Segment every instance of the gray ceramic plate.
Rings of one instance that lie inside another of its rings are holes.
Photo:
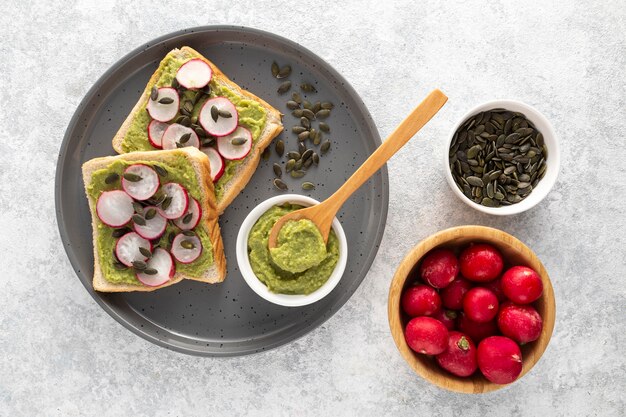
[[[150,293],[107,294],[95,292],[91,284],[93,268],[92,239],[88,206],[84,193],[80,168],[83,162],[93,158],[113,154],[111,139],[134,104],[161,58],[171,49],[185,45],[191,46],[214,62],[235,82],[261,97],[285,113],[284,122],[287,131],[282,134],[288,150],[297,149],[297,138],[289,130],[298,121],[284,108],[288,95],[280,96],[276,92],[279,82],[271,77],[270,66],[274,60],[281,64],[290,63],[294,69],[290,78],[296,86],[302,81],[315,82],[318,93],[310,95],[310,100],[330,100],[337,105],[327,121],[331,127],[332,149],[304,179],[320,185],[307,195],[322,201],[339,187],[380,143],[380,137],[366,107],[347,81],[319,57],[296,43],[266,32],[240,27],[201,27],[166,35],[135,50],[120,60],[99,79],[80,104],[66,132],[59,156],[56,177],[56,211],[61,237],[71,263],[85,288],[107,313],[136,334],[159,345],[185,353],[209,356],[242,355],[274,348],[298,338],[323,323],[349,299],[364,278],[376,254],[385,226],[388,203],[388,181],[385,167],[361,188],[344,206],[339,217],[348,238],[350,253],[345,273],[336,289],[321,301],[307,307],[293,308],[280,307],[264,301],[248,288],[238,270],[235,255],[235,244],[239,226],[249,211],[260,202],[277,194],[271,183],[273,177],[271,164],[280,160],[274,152],[268,161],[262,161],[252,180],[219,220],[228,263],[228,276],[222,284],[210,285],[188,281]],[[301,193],[300,180],[287,180],[291,192]]]

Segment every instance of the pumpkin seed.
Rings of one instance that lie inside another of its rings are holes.
[[[311,158],[314,164],[317,165],[319,164],[319,156],[318,154],[314,152]]]
[[[161,208],[164,210],[168,210],[167,209],[170,205],[172,201],[172,197],[168,196],[167,195],[161,204]]]
[[[274,61],[271,65],[271,72],[273,77],[278,77],[279,72],[279,68],[278,64]]]
[[[123,178],[131,182],[138,182],[142,180],[142,177],[136,174],[127,172],[123,174]]]
[[[306,173],[307,172],[297,169],[299,170],[295,170],[295,168],[290,174],[292,178],[299,178],[303,177]]]
[[[153,167],[159,176],[164,177],[166,177],[168,174],[167,170],[160,165],[153,165]]]
[[[182,234],[189,237],[193,237],[197,235],[192,231],[190,230],[184,230],[186,231],[182,231]]]
[[[308,169],[312,164],[313,162],[311,158],[310,158],[306,160],[302,160],[304,161],[302,165],[304,169]]]
[[[313,106],[313,105],[310,101],[306,100],[304,100],[302,104],[304,109],[308,110],[312,110]]]
[[[138,225],[143,226],[147,225],[146,224],[146,220],[139,214],[134,214],[132,217],[133,222]]]
[[[312,157],[312,156],[314,152],[312,149],[308,149],[302,154],[301,158],[306,161],[307,160]]]
[[[195,248],[195,244],[191,240],[187,239],[183,239],[180,243],[180,246],[185,249],[191,250]]]
[[[274,163],[273,166],[273,170],[276,177],[279,178],[282,176],[282,170],[281,166],[277,163]]]
[[[304,109],[302,113],[303,116],[310,120],[316,119],[315,118],[315,114],[312,110],[306,109]]]
[[[232,115],[229,111],[225,110],[218,110],[218,113],[219,117],[226,118],[231,118],[232,116]]]
[[[155,275],[159,272],[156,269],[152,268],[147,268],[141,272],[145,273],[143,274],[151,275]]]
[[[124,270],[128,269],[128,267],[120,262],[117,262],[117,261],[113,263],[115,269],[118,270]]]
[[[273,185],[278,189],[284,191],[288,190],[288,186],[282,180],[278,178],[277,178],[273,180]]]
[[[303,141],[309,138],[310,132],[305,130],[299,134],[298,135],[298,139],[299,141]]]
[[[323,110],[319,110],[315,115],[315,117],[319,119],[323,119],[327,118],[330,114],[330,110],[326,109],[321,109]]]
[[[291,81],[286,81],[282,83],[281,83],[278,88],[277,91],[278,94],[283,94],[290,90],[292,85]]]
[[[189,132],[182,135],[179,140],[180,143],[183,144],[187,143],[191,137],[191,132]]]
[[[149,208],[145,213],[145,218],[146,220],[150,220],[154,218],[156,216],[157,212],[155,208]]]
[[[304,142],[299,142],[298,145],[298,151],[301,155],[302,154],[307,150],[306,144],[305,146]]]
[[[279,79],[288,77],[291,73],[292,69],[290,65],[284,65],[279,71],[276,77],[277,78]]]
[[[264,160],[268,160],[270,156],[270,147],[267,147],[263,150],[262,155],[262,159]]]
[[[218,108],[214,105],[213,105],[210,110],[211,112],[211,116],[214,122],[217,122],[219,116],[219,112]]]
[[[193,217],[193,213],[190,212],[185,215],[182,220],[183,224],[187,224],[191,221]]]
[[[316,146],[320,144],[322,139],[322,133],[321,131],[317,131],[314,138],[313,139],[313,144],[316,145]]]
[[[105,184],[111,184],[119,180],[119,175],[116,173],[110,173],[105,179]]]
[[[291,100],[286,103],[286,107],[291,110],[293,110],[298,109],[300,105],[296,102],[292,100]]]
[[[163,104],[171,104],[175,101],[171,98],[169,97],[165,97],[158,100],[158,103]]]
[[[320,150],[321,154],[323,155],[327,152],[329,151],[331,144],[329,140],[327,140],[321,145]]]
[[[307,129],[302,126],[293,126],[292,128],[292,132],[296,134],[299,134],[307,130]]]
[[[292,100],[297,103],[300,104],[302,103],[302,100],[300,94],[297,92],[293,92],[292,95]]]
[[[132,204],[133,207],[135,212],[141,215],[143,215],[143,207],[139,202],[133,201]]]
[[[141,271],[145,270],[147,268],[147,264],[145,262],[141,261],[133,261],[132,264],[134,269]]]
[[[311,182],[303,182],[302,185],[302,189],[305,190],[311,190],[315,189],[315,185]]]
[[[301,125],[302,126],[306,128],[306,129],[310,129],[311,126],[310,121],[309,119],[305,117],[301,117],[300,121]]]
[[[117,238],[121,237],[127,233],[130,232],[130,229],[125,227],[123,228],[114,229],[111,235],[112,235],[113,238]]]
[[[320,101],[316,101],[311,110],[312,110],[313,113],[319,112],[317,111],[321,110],[321,103]]]
[[[289,159],[293,159],[297,160],[300,159],[301,155],[299,152],[293,151],[291,151],[287,153],[287,155]]]
[[[158,93],[158,88],[155,86],[153,86],[151,90],[150,97],[150,98],[152,101],[156,101],[158,97],[159,91]]]
[[[144,256],[148,258],[150,258],[152,255],[152,253],[147,249],[143,247],[139,247],[139,252]]]
[[[294,159],[289,159],[286,164],[285,169],[286,172],[290,172],[294,167],[296,163],[296,160]]]
[[[305,92],[314,93],[318,92],[317,91],[313,85],[309,83],[304,83],[300,85],[300,89]]]
[[[324,122],[320,122],[319,125],[319,129],[324,132],[328,133],[330,132],[330,128],[328,124]]]
[[[231,140],[231,144],[235,146],[241,146],[247,143],[247,141],[245,138],[237,137],[238,138],[234,138]]]
[[[278,155],[278,156],[282,156],[284,153],[284,141],[281,139],[277,141],[275,146],[275,150]]]

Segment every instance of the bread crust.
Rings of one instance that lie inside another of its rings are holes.
[[[148,82],[144,91],[130,113],[113,139],[112,144],[116,152],[123,154],[122,143],[129,129],[136,114],[146,106],[152,86],[158,81],[161,76],[166,58],[171,55],[184,59],[199,58],[208,64],[213,72],[213,80],[221,85],[227,86],[232,91],[242,96],[257,102],[265,109],[267,117],[265,126],[258,139],[254,142],[250,153],[236,169],[233,179],[225,185],[222,198],[217,203],[218,215],[222,213],[245,187],[254,173],[260,161],[262,152],[283,129],[281,113],[259,97],[241,88],[227,77],[216,65],[193,49],[187,46],[181,48],[170,51],[162,61]]]
[[[184,279],[190,279],[210,283],[222,282],[226,276],[226,263],[218,220],[217,205],[215,199],[208,158],[205,154],[194,148],[180,148],[182,149],[141,152],[134,152],[121,155],[96,158],[84,163],[82,169],[85,192],[87,197],[92,218],[92,225],[94,256],[94,267],[93,286],[95,290],[102,292],[154,291],[174,284]],[[193,166],[202,196],[199,202],[202,208],[202,217],[201,221],[208,232],[212,245],[214,262],[212,266],[199,277],[192,277],[177,271],[172,279],[163,285],[156,287],[150,287],[142,285],[116,284],[107,281],[102,273],[101,262],[97,248],[98,220],[96,219],[95,208],[96,201],[90,197],[87,188],[90,183],[94,171],[105,168],[116,160],[133,161],[139,160],[162,161],[166,162],[169,157],[181,155],[188,159]]]

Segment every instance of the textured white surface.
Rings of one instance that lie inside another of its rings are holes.
[[[508,2],[372,1],[366,2],[204,1],[167,2],[158,7],[154,1],[99,0],[95,1],[14,2],[0,13],[0,72],[3,76],[0,157],[0,416],[62,415],[141,416],[205,415],[496,415],[582,415],[615,416],[626,414],[625,316],[626,178],[624,145],[626,94],[626,12],[621,2]],[[104,313],[86,293],[69,264],[60,242],[54,217],[54,177],[57,154],[65,128],[83,95],[106,69],[127,52],[157,36],[186,27],[207,24],[237,24],[268,30],[299,42],[328,61],[349,80],[365,100],[384,138],[427,91],[438,86],[451,97],[444,110],[389,164],[391,188],[388,224],[378,257],[366,279],[350,301],[322,327],[294,343],[266,353],[235,359],[207,359],[185,356],[155,346],[133,335]],[[421,239],[448,226],[474,223],[493,226],[514,234],[536,251],[552,276],[558,307],[556,330],[544,357],[525,379],[497,393],[480,396],[456,395],[436,388],[417,377],[402,360],[389,335],[386,312],[387,289],[394,270],[405,252]],[[492,98],[516,98],[535,106],[551,120],[561,139],[563,165],[560,177],[553,192],[535,210],[510,218],[495,218],[473,211],[455,199],[444,180],[441,162],[444,139],[452,123],[473,105]]]

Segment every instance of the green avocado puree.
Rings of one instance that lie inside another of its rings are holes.
[[[167,171],[168,175],[161,179],[161,183],[175,182],[180,184],[186,188],[190,196],[197,200],[201,200],[202,196],[193,168],[188,160],[184,156],[177,155],[170,158],[166,162],[140,161],[115,161],[105,168],[94,172],[90,183],[87,188],[88,195],[96,201],[102,192],[122,188],[119,180],[111,184],[106,184],[104,179],[112,173],[116,173],[121,176],[126,167],[135,164],[142,164],[150,166],[159,165]],[[118,284],[127,284],[142,285],[135,275],[132,269],[118,270],[114,267],[114,259],[112,255],[117,239],[112,237],[113,228],[106,225],[99,220],[94,208],[92,215],[97,227],[96,245],[100,260],[100,266],[107,281]],[[210,236],[202,223],[193,230],[202,241],[203,251],[199,258],[190,264],[183,264],[176,262],[176,270],[190,276],[201,276],[204,271],[213,264],[213,251]],[[166,231],[159,241],[159,246],[168,248],[168,236],[170,232],[179,233],[180,229],[168,222]]]
[[[275,293],[290,294],[309,294],[321,287],[328,279],[332,273],[339,259],[339,246],[337,237],[332,229],[326,246],[318,229],[310,220],[288,221],[281,229],[278,236],[276,248],[268,249],[269,232],[279,218],[286,214],[303,207],[296,205],[286,204],[272,207],[259,218],[251,230],[248,239],[248,247],[250,264],[257,278],[267,286],[269,290]]]
[[[210,97],[225,96],[235,104],[239,117],[239,124],[250,129],[254,143],[259,138],[266,122],[266,111],[257,101],[251,100],[235,93],[225,86],[216,83],[214,78],[210,83],[211,92]],[[121,145],[124,152],[156,150],[149,142],[147,134],[147,128],[151,119],[144,107],[134,117]],[[193,57],[190,53],[186,58],[175,57],[169,54],[162,61],[160,66],[162,70],[159,79],[155,82],[156,87],[170,86],[180,66]],[[225,170],[223,175],[215,184],[215,192],[218,203],[223,196],[225,186],[235,174],[237,166],[246,159],[239,161],[225,160]],[[192,120],[196,120],[202,106],[206,100],[206,96],[195,102],[196,93],[188,89],[181,98],[181,106],[187,98],[195,103],[192,115]],[[148,85],[143,94],[150,96],[152,85]]]

